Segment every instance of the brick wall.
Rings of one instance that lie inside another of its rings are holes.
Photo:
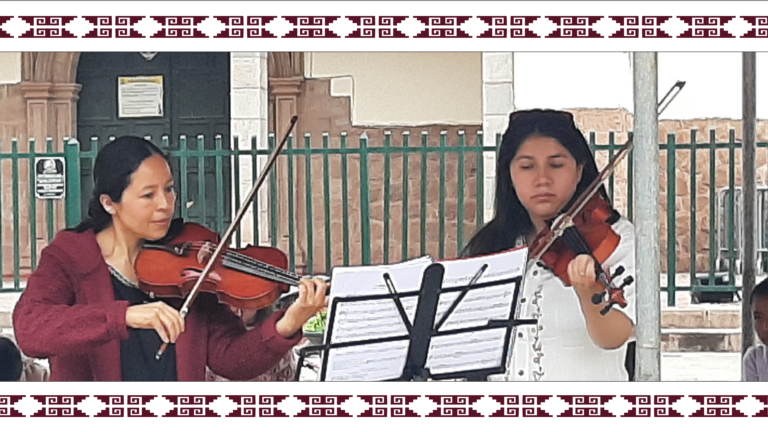
[[[429,131],[429,147],[439,146],[440,131],[448,131],[447,146],[458,146],[458,130],[466,130],[466,146],[475,146],[477,131],[482,129],[481,124],[449,125],[358,127],[351,125],[349,97],[330,97],[330,81],[326,79],[308,79],[302,84],[304,88],[298,101],[299,122],[295,136],[299,137],[296,147],[304,147],[304,133],[312,133],[312,147],[322,147],[322,132],[330,133],[330,148],[339,148],[341,131],[348,134],[347,147],[358,148],[361,134],[367,134],[369,147],[383,147],[386,130],[392,133],[392,146],[402,146],[403,131],[410,131],[410,146],[421,146],[421,131]],[[421,255],[421,210],[420,205],[421,183],[421,156],[416,154],[407,156],[408,170],[408,257],[402,255],[403,170],[404,156],[396,153],[392,158],[390,167],[389,262],[396,262]],[[457,244],[458,212],[458,155],[452,154],[446,155],[446,173],[445,214],[439,214],[439,187],[440,159],[438,154],[431,154],[427,161],[426,253],[437,256],[439,245],[439,222],[445,220],[445,256],[455,258],[461,245]],[[373,263],[383,263],[385,254],[384,245],[384,155],[370,155],[368,160],[371,234],[371,258]],[[326,269],[325,244],[326,227],[324,219],[323,162],[322,155],[312,159],[312,220],[314,272],[322,272]],[[350,243],[350,265],[361,264],[360,163],[358,155],[350,155],[348,159],[348,216]],[[342,233],[343,215],[341,169],[341,156],[329,156],[331,199],[331,267],[343,263]],[[476,214],[477,162],[475,155],[471,154],[464,158],[464,243],[468,240],[477,228]],[[306,211],[298,209],[296,230],[299,244],[297,263],[306,261]],[[303,157],[297,157],[294,167],[298,181],[295,188],[297,205],[301,205],[306,195],[304,164]]]
[[[675,235],[676,265],[677,273],[690,271],[693,255],[691,248],[692,229],[696,229],[696,271],[709,271],[710,201],[709,193],[710,183],[710,157],[708,149],[697,149],[695,171],[691,165],[691,149],[676,150],[675,172],[670,178],[676,182],[675,210],[676,231]],[[659,143],[666,143],[668,133],[675,133],[676,143],[687,144],[691,141],[690,129],[697,129],[697,143],[702,144],[710,141],[710,130],[715,129],[715,142],[724,143],[729,141],[729,129],[735,129],[736,143],[740,142],[742,133],[742,121],[734,119],[694,119],[690,120],[662,120],[659,126]],[[597,144],[608,143],[608,131],[616,131],[616,143],[625,143],[628,131],[633,127],[633,117],[626,109],[610,110],[572,110],[578,125],[584,132],[595,131]],[[667,271],[668,234],[667,229],[668,183],[667,151],[660,151],[660,237],[661,256],[660,260],[662,271]],[[715,155],[715,176],[714,181],[716,194],[723,188],[728,187],[729,175],[729,157],[727,149],[717,149]],[[627,166],[624,162],[616,174],[615,202],[617,207],[625,212],[627,203]],[[768,181],[768,149],[758,149],[757,162],[757,184],[765,186]],[[741,152],[739,148],[735,152],[735,177],[737,186],[741,186],[742,170]],[[758,120],[757,135],[758,142],[768,141],[768,121]],[[597,156],[599,168],[608,162],[607,151]],[[693,222],[691,216],[691,199],[696,201],[696,213]],[[691,175],[695,175],[696,187],[693,197],[691,193]]]

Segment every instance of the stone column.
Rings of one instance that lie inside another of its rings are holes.
[[[231,52],[230,55],[231,71],[231,129],[233,138],[238,136],[238,147],[242,150],[250,150],[252,146],[252,139],[256,138],[257,149],[266,149],[268,145],[268,129],[267,124],[268,114],[267,52]],[[244,244],[269,244],[268,195],[268,184],[264,183],[257,194],[258,216],[258,227],[254,232],[253,205],[251,205],[241,221],[242,240]],[[251,189],[267,159],[266,157],[259,157],[256,169],[252,169],[252,159],[247,156],[239,159],[240,177],[240,184],[234,186],[239,188],[241,200],[245,198]],[[239,205],[242,203],[233,203],[233,218],[235,213],[235,204]],[[234,180],[234,171],[231,176]]]
[[[294,215],[288,213],[288,186],[287,159],[282,157],[275,168],[278,169],[278,197],[279,213],[278,242],[279,248],[287,253],[289,251],[288,218],[294,218],[294,239],[296,251],[295,262],[297,273],[304,274],[313,269],[306,269],[306,208],[305,199],[300,195],[300,191],[305,190],[303,186],[305,179],[302,167],[294,157],[293,174]],[[303,77],[298,76],[285,78],[270,78],[270,97],[273,101],[274,111],[275,136],[276,144],[281,140],[287,131],[292,117],[298,114],[298,98],[302,91]],[[303,140],[298,128],[300,121],[293,130],[293,141],[294,147],[303,147]]]
[[[44,244],[41,240],[46,238],[44,232],[40,232],[39,228],[44,225],[45,219],[40,210],[43,209],[30,193],[30,164],[25,160],[20,160],[18,166],[18,189],[13,192],[18,194],[19,200],[19,211],[17,215],[19,222],[20,271],[25,276],[31,269],[31,245],[34,241],[39,255],[40,249]],[[45,140],[49,133],[53,120],[50,115],[49,102],[53,98],[52,83],[24,82],[20,86],[26,107],[26,136],[21,136],[18,145],[18,151],[23,154],[30,151],[30,139],[35,138],[35,150],[41,152],[45,150]],[[34,222],[37,230],[35,239],[30,238],[30,226]],[[31,204],[36,206],[36,221],[31,221]]]
[[[65,140],[77,136],[77,102],[82,87],[80,84],[68,83],[57,83],[52,86],[52,100],[50,101],[49,112],[53,119],[54,125],[50,135],[53,139],[54,146],[53,147],[54,151],[64,151]],[[55,200],[53,205],[54,225],[54,233],[62,229],[66,228],[65,211],[65,200]],[[47,215],[44,211],[42,219],[38,218],[43,226],[39,226],[37,232],[45,234],[38,235],[47,241],[47,225],[46,221]]]
[[[514,91],[513,82],[514,54],[510,52],[482,53],[483,101],[483,133],[485,146],[495,147],[496,134],[503,134],[507,126],[509,115],[514,109]],[[477,205],[483,205],[486,222],[493,216],[493,206],[495,182],[495,156],[494,152],[488,152],[484,158],[484,183],[485,189],[484,202]]]

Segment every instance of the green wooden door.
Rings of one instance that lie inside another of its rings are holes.
[[[147,137],[158,146],[163,146],[163,136],[167,136],[168,149],[179,149],[180,136],[185,135],[190,151],[201,148],[214,149],[216,135],[220,135],[224,148],[230,148],[230,70],[228,53],[84,53],[80,57],[77,72],[77,82],[82,85],[78,107],[78,138],[87,152],[94,144],[101,148],[113,138],[123,135]],[[177,200],[176,212],[179,217],[182,205],[188,208],[187,219],[202,223],[213,229],[228,226],[231,220],[231,165],[228,159],[223,160],[223,175],[217,177],[214,157],[203,158],[203,176],[200,175],[200,159],[192,156],[187,160],[185,173],[181,173],[179,157],[171,157],[171,166],[178,186],[183,175],[187,183],[188,197],[186,204]],[[131,113],[119,115],[120,107],[118,103],[119,81],[121,77],[162,77],[162,114],[149,117],[137,117]],[[84,216],[93,190],[92,159],[82,162],[82,210]],[[217,218],[217,198],[220,193],[223,200],[223,221]]]

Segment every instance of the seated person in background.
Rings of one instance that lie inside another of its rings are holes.
[[[5,336],[0,336],[0,381],[47,381],[49,373],[48,369],[34,360],[23,355],[17,346],[14,340]]]
[[[750,302],[753,316],[754,330],[758,337],[761,343],[750,347],[745,354],[743,359],[742,376],[742,381],[768,381],[768,351],[766,347],[768,343],[768,279],[765,279],[755,287],[750,296]]]

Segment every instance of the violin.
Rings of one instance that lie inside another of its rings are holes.
[[[621,238],[612,228],[612,222],[616,214],[607,200],[602,184],[615,169],[618,164],[633,148],[633,142],[631,136],[624,145],[590,185],[582,192],[571,207],[553,220],[547,222],[547,226],[535,237],[530,248],[530,261],[539,263],[548,268],[567,285],[571,285],[567,270],[568,265],[577,255],[586,254],[594,260],[597,280],[606,289],[602,292],[595,294],[591,300],[593,304],[607,303],[600,313],[605,316],[615,304],[623,308],[627,305],[623,289],[634,282],[633,276],[627,276],[618,287],[613,281],[626,270],[619,265],[610,276],[601,265],[606,261],[619,245]],[[657,105],[660,115],[686,83],[678,80]],[[667,99],[677,87],[678,91],[664,104]]]
[[[276,147],[224,235],[219,239],[215,233],[197,224],[188,224],[179,235],[173,236],[173,241],[159,244],[145,243],[140,251],[134,264],[139,283],[139,288],[153,296],[187,297],[179,311],[182,319],[188,315],[192,303],[201,291],[215,293],[219,299],[235,307],[262,308],[269,305],[289,288],[285,284],[298,285],[300,278],[284,269],[287,265],[287,257],[281,251],[271,248],[252,246],[237,250],[226,246],[266,178],[297,121],[299,116],[293,116],[289,127],[281,141]],[[159,360],[169,344],[164,343],[154,357]]]
[[[288,256],[277,248],[250,245],[239,249],[225,247],[200,286],[200,291],[217,295],[219,301],[234,307],[244,309],[261,309],[272,304],[292,286],[299,285],[300,277],[286,270],[288,266]],[[219,241],[218,234],[197,223],[185,223],[181,232],[169,240],[159,244],[145,244],[136,260],[135,267],[141,289],[154,297],[186,297],[192,290],[194,285],[217,246]]]

